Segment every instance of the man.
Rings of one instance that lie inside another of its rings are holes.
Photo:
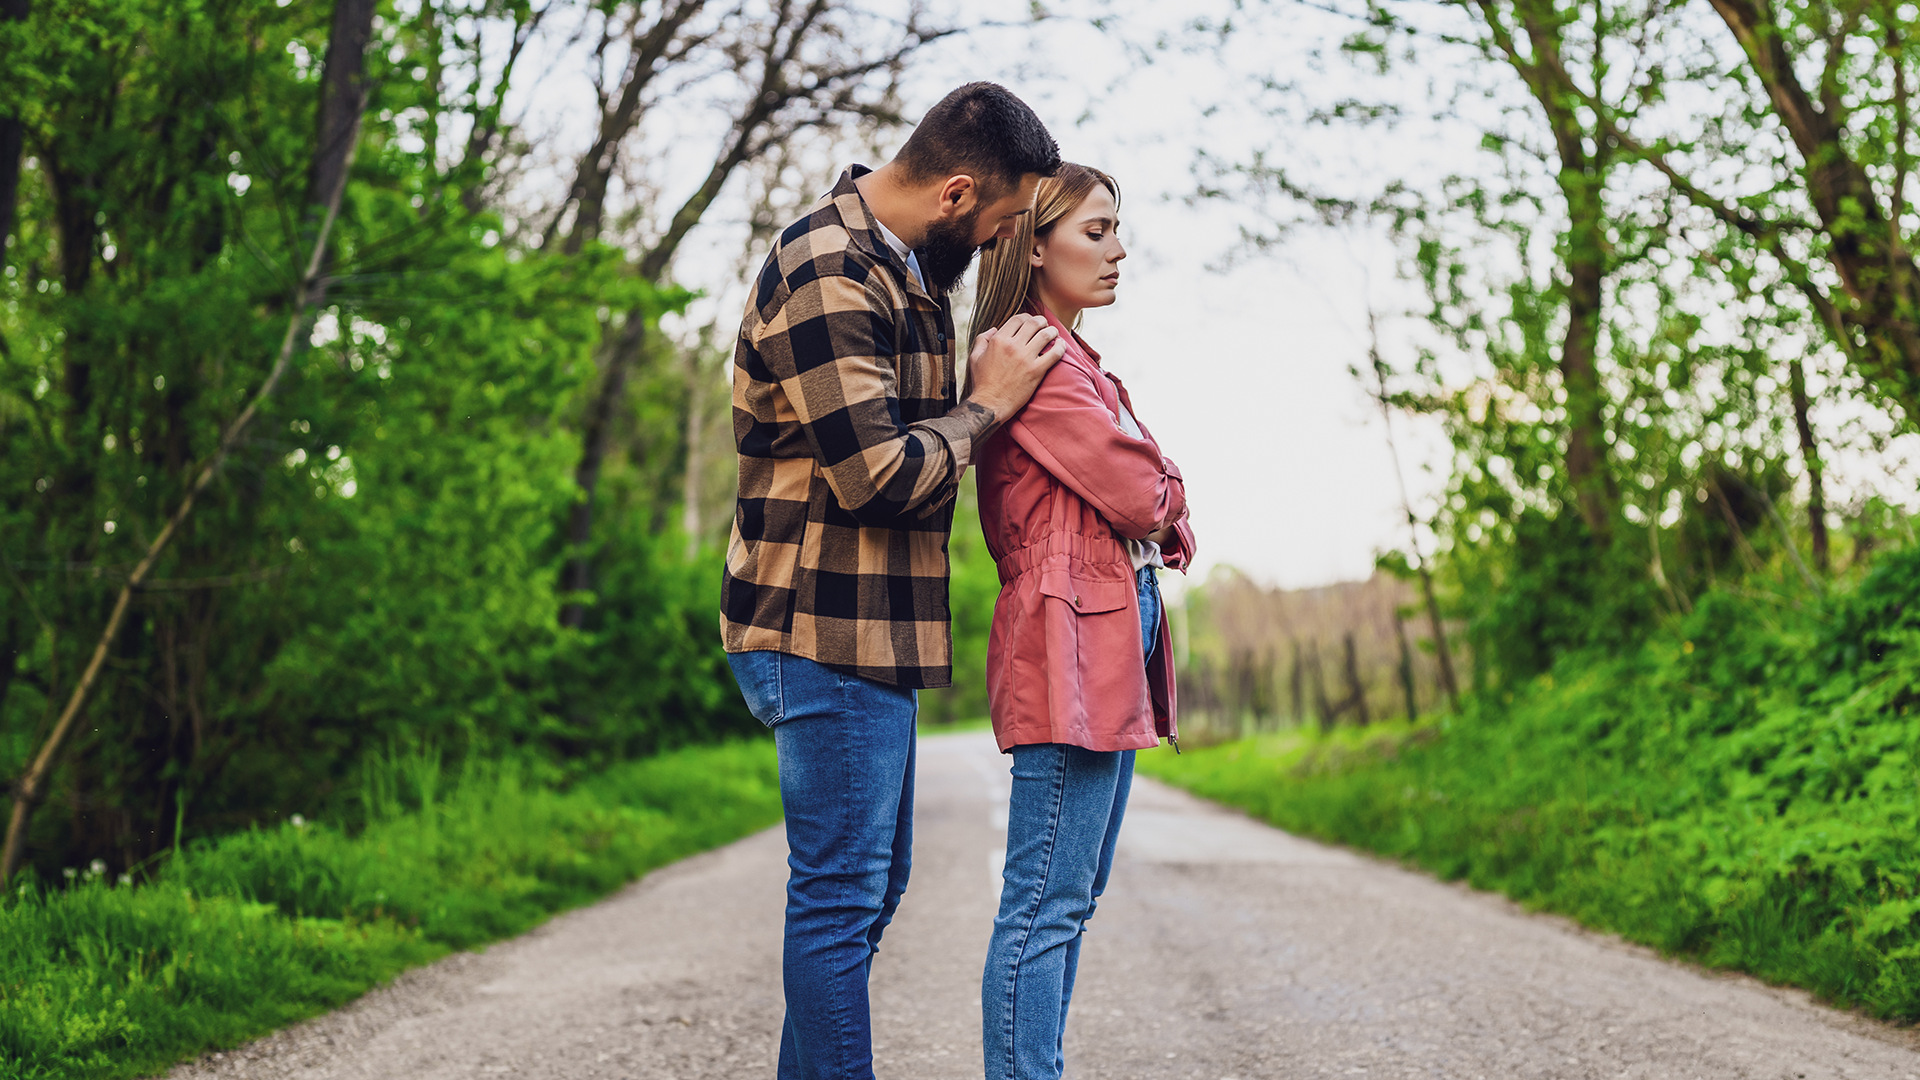
[[[951,684],[947,542],[958,483],[980,444],[1025,403],[1064,347],[1043,320],[1021,315],[977,340],[968,364],[969,393],[959,399],[954,326],[947,298],[980,247],[1011,236],[1019,216],[1030,212],[1037,183],[1060,167],[1057,146],[1033,111],[1001,86],[973,82],[954,91],[928,112],[896,158],[878,170],[849,167],[831,192],[777,240],[747,305],[736,349],[733,398],[740,485],[722,593],[722,631],[732,670],[752,713],[775,730],[790,853],[783,970],[787,1009],[779,1056],[780,1080],[864,1080],[873,1077],[867,985],[872,956],[905,888],[910,861],[917,689]]]

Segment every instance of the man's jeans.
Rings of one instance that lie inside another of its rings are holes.
[[[783,971],[787,1008],[777,1069],[780,1080],[867,1080],[873,1076],[867,983],[872,957],[906,887],[910,866],[917,693],[832,670],[808,659],[772,652],[730,654],[729,663],[751,713],[774,730],[790,852]]]
[[[982,988],[984,1062],[987,1080],[1036,1080],[1061,1077],[1064,1068],[1063,1035],[1075,978],[1082,936],[1108,881],[1133,775],[1135,751],[1097,752],[1062,743],[1014,746],[1007,844],[1001,901],[990,944]],[[1144,651],[1150,658],[1157,641],[1162,606],[1151,568],[1140,571],[1138,583]]]

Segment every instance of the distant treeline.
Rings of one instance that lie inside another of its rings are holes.
[[[1215,737],[1303,724],[1329,728],[1339,724],[1366,725],[1380,720],[1415,718],[1431,712],[1447,700],[1417,587],[1381,571],[1366,581],[1295,590],[1264,587],[1234,570],[1223,568],[1187,592],[1185,604],[1174,616],[1183,727]]]

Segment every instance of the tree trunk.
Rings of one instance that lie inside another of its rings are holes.
[[[1600,220],[1598,200],[1590,196],[1582,201],[1571,229],[1566,269],[1568,322],[1559,369],[1567,395],[1568,435],[1565,467],[1581,515],[1593,537],[1603,546],[1610,542],[1618,489],[1606,460],[1604,397],[1597,372],[1596,357],[1604,275],[1604,223]],[[1563,189],[1589,189],[1592,179],[1584,175],[1563,176]],[[1570,210],[1577,205],[1570,196]]]
[[[0,267],[5,265],[16,211],[19,175],[26,126],[19,116],[0,115]],[[30,0],[0,0],[0,22],[24,22],[30,16]]]
[[[570,553],[562,575],[562,591],[577,594],[591,589],[592,569],[587,547],[591,539],[594,500],[601,467],[609,446],[612,423],[624,401],[627,382],[644,349],[646,310],[635,305],[607,352],[607,366],[601,381],[587,407],[582,459],[575,475],[581,494],[569,514],[567,537]],[[731,173],[751,156],[751,135],[762,121],[758,109],[749,115],[754,127],[736,132],[727,150],[715,164],[704,183],[678,210],[666,236],[641,259],[638,271],[643,280],[659,282],[679,244],[704,213]],[[577,598],[562,605],[561,626],[577,628],[584,623],[585,607]]]
[[[1302,649],[1298,640],[1294,639],[1292,643],[1292,662],[1290,680],[1290,701],[1292,722],[1297,726],[1305,723]]]
[[[706,386],[700,348],[687,350],[686,369],[687,418],[685,433],[685,465],[682,496],[682,526],[689,560],[698,552],[703,527],[701,499],[704,486],[706,421]]]
[[[1418,710],[1412,650],[1398,606],[1396,605],[1393,612],[1395,631],[1400,650],[1399,676],[1404,694],[1407,720],[1411,723],[1418,719]]]
[[[365,53],[372,36],[372,26],[377,0],[336,0],[330,38],[324,62],[320,103],[317,116],[317,142],[310,170],[305,210],[309,215],[338,205],[346,184],[368,94]]]
[[[1522,72],[1549,120],[1560,165],[1556,179],[1569,216],[1564,265],[1568,321],[1559,364],[1566,400],[1568,437],[1565,461],[1568,481],[1588,530],[1603,546],[1610,542],[1618,490],[1606,462],[1604,395],[1597,372],[1597,354],[1608,253],[1603,201],[1606,168],[1604,144],[1595,138],[1596,152],[1587,152],[1588,131],[1575,109],[1579,96],[1560,59],[1559,27],[1551,10],[1540,11],[1529,3],[1518,8],[1535,60]]]
[[[1323,672],[1317,637],[1310,642],[1308,654],[1309,676],[1320,728],[1324,732],[1332,731],[1335,720],[1335,712],[1326,694]]]
[[[1809,481],[1808,521],[1815,570],[1824,577],[1830,572],[1830,559],[1823,486],[1823,470],[1818,448],[1810,425],[1808,397],[1802,360],[1795,358],[1789,365],[1790,387],[1796,429]]]
[[[1457,710],[1459,693],[1442,615],[1430,573],[1424,562],[1418,567],[1433,637],[1443,690],[1447,695],[1450,706]]]
[[[1354,635],[1350,631],[1344,634],[1344,668],[1349,690],[1348,705],[1356,710],[1358,724],[1363,727],[1370,725],[1371,717],[1363,685],[1358,672],[1356,649]]]
[[[584,623],[586,605],[576,596],[592,589],[591,562],[586,548],[591,540],[595,493],[611,438],[611,433],[630,372],[645,346],[644,310],[636,308],[611,344],[601,382],[588,407],[583,434],[583,456],[576,470],[576,483],[581,493],[570,511],[566,539],[570,553],[562,574],[562,590],[577,595],[562,606],[560,625],[576,629]]]

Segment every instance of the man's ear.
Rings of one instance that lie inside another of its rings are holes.
[[[960,216],[970,211],[979,200],[979,185],[971,175],[957,174],[949,177],[941,187],[939,211],[942,217]]]

